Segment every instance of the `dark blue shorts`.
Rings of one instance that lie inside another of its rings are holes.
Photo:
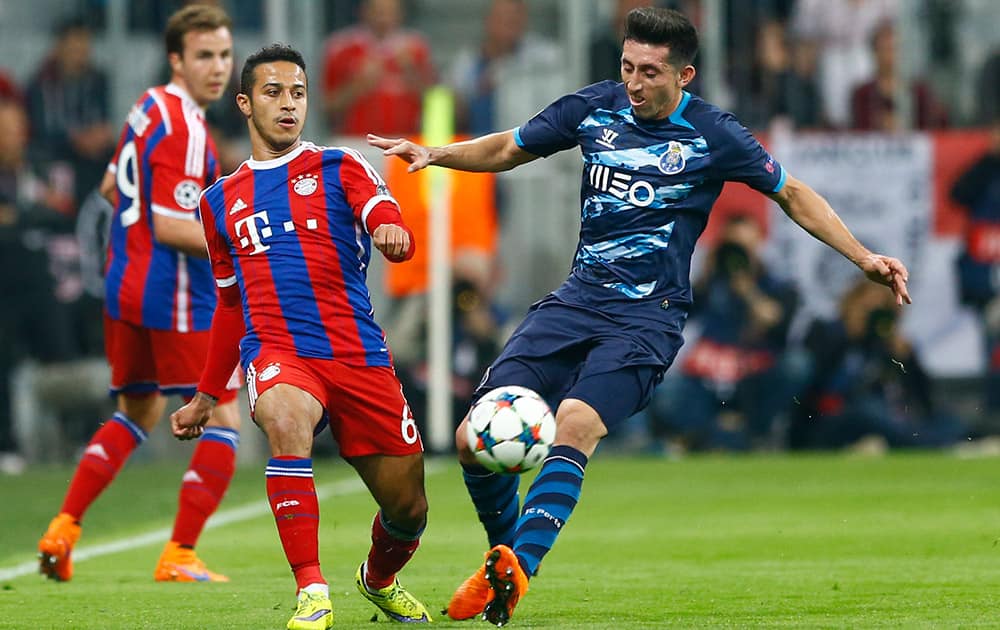
[[[554,412],[563,399],[572,398],[584,401],[596,410],[609,431],[647,405],[657,384],[683,344],[682,331],[687,314],[679,309],[674,319],[665,325],[656,322],[612,316],[566,304],[557,300],[547,299],[533,307],[484,376],[473,397],[473,402],[493,388],[506,385],[518,385],[534,390],[547,400]]]

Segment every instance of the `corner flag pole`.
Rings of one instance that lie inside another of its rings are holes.
[[[426,170],[426,204],[429,210],[429,267],[428,362],[429,366],[427,424],[430,451],[439,452],[449,449],[453,432],[451,380],[452,368],[451,249],[451,175],[447,169],[432,166]],[[452,141],[454,115],[453,96],[449,89],[440,85],[428,89],[424,96],[422,125],[424,143],[429,146],[438,146]]]

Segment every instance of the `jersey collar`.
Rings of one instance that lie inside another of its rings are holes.
[[[315,146],[312,142],[306,141],[301,141],[297,147],[284,155],[268,160],[255,160],[252,156],[247,160],[247,164],[251,169],[258,170],[263,170],[275,168],[286,164],[293,160],[305,150],[315,150]]]

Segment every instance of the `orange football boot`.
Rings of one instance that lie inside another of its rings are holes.
[[[74,517],[66,513],[60,513],[51,521],[47,530],[39,542],[38,546],[39,554],[39,572],[48,578],[58,581],[69,581],[73,575],[72,550],[81,535],[81,526]]]
[[[511,548],[505,545],[498,545],[489,551],[484,567],[486,578],[490,586],[492,594],[483,611],[483,619],[490,623],[499,627],[504,625],[509,621],[520,598],[527,592],[529,579],[520,565],[516,556]]]
[[[449,617],[455,620],[461,620],[470,619],[480,615],[493,594],[486,576],[486,567],[483,563],[477,571],[460,585],[453,595],[444,613]],[[484,560],[488,558],[490,551],[484,555]]]
[[[204,563],[197,556],[194,549],[182,547],[174,541],[169,541],[163,551],[154,572],[154,581],[196,582],[229,582],[229,578],[223,575],[215,573],[207,569]]]

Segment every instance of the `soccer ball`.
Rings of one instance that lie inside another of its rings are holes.
[[[492,471],[509,474],[523,473],[537,467],[548,454],[556,433],[555,420],[546,402],[535,392],[527,388],[515,386],[504,386],[490,391],[478,400],[472,408],[467,425],[467,437],[469,446],[481,465]]]

